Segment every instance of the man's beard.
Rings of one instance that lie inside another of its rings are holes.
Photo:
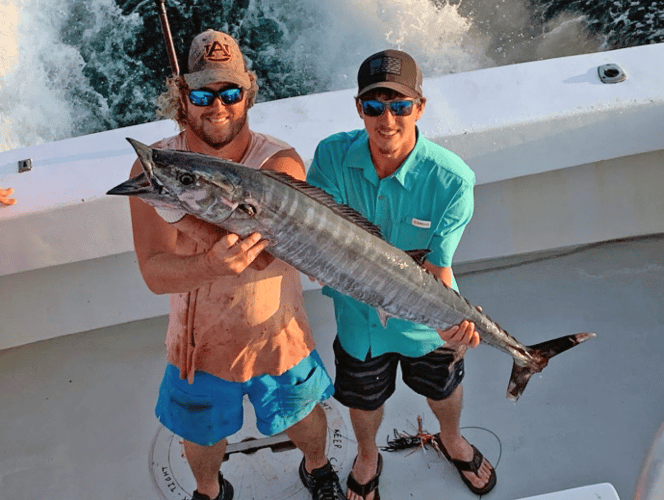
[[[189,129],[199,137],[204,142],[209,146],[218,150],[231,143],[235,138],[247,122],[247,114],[246,110],[242,117],[228,123],[221,129],[208,122],[204,122],[204,116],[197,120],[192,120],[188,117],[187,121]],[[204,123],[209,127],[214,127],[214,130],[210,132],[206,131]]]

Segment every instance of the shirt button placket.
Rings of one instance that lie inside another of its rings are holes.
[[[382,180],[380,184],[378,191],[375,207],[375,224],[382,228],[386,227],[385,223],[388,216],[387,201],[387,191],[386,180]]]
[[[387,180],[383,179],[380,183],[376,197],[375,208],[375,216],[374,223],[382,229],[386,227],[385,222],[388,217],[387,192]],[[377,322],[370,322],[370,344],[373,346],[376,339],[382,338],[384,334],[383,328],[381,324]]]

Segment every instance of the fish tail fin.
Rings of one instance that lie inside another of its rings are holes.
[[[528,354],[530,358],[531,362],[524,365],[519,365],[515,360],[507,390],[507,398],[516,401],[524,391],[527,384],[533,374],[541,371],[552,357],[569,349],[596,336],[596,333],[587,333],[585,332],[558,338],[527,347]]]

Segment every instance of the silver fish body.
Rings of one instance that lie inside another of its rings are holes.
[[[189,152],[153,149],[129,138],[144,167],[144,173],[112,189],[109,194],[133,195],[160,201],[185,210],[195,216],[244,237],[257,232],[270,241],[269,252],[298,270],[340,292],[376,308],[384,324],[390,317],[401,318],[439,330],[444,330],[466,319],[474,322],[483,342],[509,354],[515,360],[506,397],[516,400],[522,393],[530,377],[544,368],[551,357],[593,337],[595,333],[581,333],[563,337],[532,346],[523,345],[454,290],[446,286],[417,262],[414,254],[406,253],[385,241],[376,227],[352,209],[336,203],[324,192],[305,183],[275,172],[251,169],[238,164]]]

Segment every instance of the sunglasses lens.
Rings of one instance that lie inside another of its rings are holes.
[[[230,105],[235,104],[241,101],[242,97],[242,90],[239,88],[230,88],[222,91],[218,94],[225,105]]]
[[[388,104],[391,112],[394,116],[408,116],[412,113],[414,101],[408,100],[404,100],[384,102],[376,100],[369,100],[365,101],[362,101],[362,108],[365,115],[371,117],[380,117]]]
[[[238,88],[229,88],[216,93],[206,90],[191,90],[189,93],[189,99],[192,104],[196,106],[210,106],[217,95],[219,97],[224,105],[232,105],[242,101],[242,89]]]
[[[385,109],[385,104],[379,101],[375,100],[368,100],[366,101],[362,101],[362,106],[364,114],[370,117],[376,117],[381,116]]]
[[[203,90],[193,90],[189,92],[189,99],[192,104],[196,106],[209,106],[213,102],[215,95],[211,92]]]
[[[395,101],[390,103],[390,108],[392,112],[396,116],[407,116],[411,114],[413,107],[413,101],[405,100],[401,101]]]

